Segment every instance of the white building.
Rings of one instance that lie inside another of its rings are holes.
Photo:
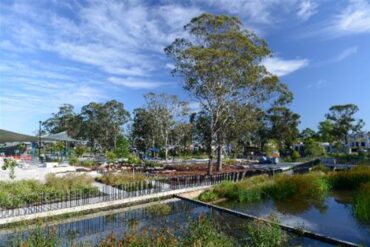
[[[369,150],[370,148],[370,131],[368,132],[361,132],[356,134],[352,134],[348,135],[347,142],[347,146],[350,150],[348,151],[352,152],[356,152],[360,149],[365,150]]]

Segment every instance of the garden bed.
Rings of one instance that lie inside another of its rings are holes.
[[[92,185],[93,180],[91,177],[84,175],[70,175],[62,177],[58,177],[54,175],[48,175],[47,174],[45,184],[35,180],[26,180],[6,182],[0,182],[0,208],[5,209],[11,209],[28,206],[39,205],[45,203],[51,203],[81,198],[94,197],[100,195],[100,193],[98,189]]]

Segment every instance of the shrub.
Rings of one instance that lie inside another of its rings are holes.
[[[87,160],[80,162],[80,164],[78,165],[85,167],[92,167],[96,166],[96,162],[88,160]]]
[[[69,158],[69,164],[74,166],[79,164],[79,159],[76,157],[73,156]]]
[[[124,185],[135,182],[139,182],[144,181],[147,179],[145,175],[143,174],[138,173],[133,177],[134,176],[130,173],[124,172],[120,173],[109,173],[105,174],[99,178],[95,179],[98,181],[112,186],[119,186]]]
[[[58,177],[54,175],[50,174],[47,175],[45,184],[35,180],[26,180],[7,182],[0,182],[0,207],[5,208],[14,208],[38,202],[42,200],[48,202],[57,200],[69,193],[87,194],[91,194],[93,195],[98,193],[98,189],[92,186],[93,179],[91,177],[84,175],[70,175],[62,177]]]
[[[182,243],[182,246],[199,246],[220,247],[229,247],[236,246],[235,240],[231,238],[224,233],[219,228],[217,223],[208,218],[201,217],[196,221],[194,221],[190,224],[186,234]]]
[[[291,155],[291,160],[294,162],[298,160],[301,156],[300,156],[299,152],[295,151],[293,151]]]
[[[362,184],[358,190],[356,191],[354,199],[354,203],[353,207],[354,211],[356,217],[361,220],[370,221],[370,181],[366,183]]]
[[[247,232],[249,236],[249,240],[248,241],[250,246],[261,247],[271,247],[286,246],[287,240],[287,236],[285,232],[281,229],[279,225],[258,220],[255,220],[247,225]],[[277,220],[272,220],[275,221]]]
[[[335,172],[329,173],[328,178],[328,180],[330,184],[333,189],[342,190],[351,190],[359,188],[359,186],[363,183],[370,181],[370,167],[368,166],[362,165],[364,166],[359,166],[355,167],[350,170],[346,171]]]
[[[324,174],[318,172],[301,175],[296,175],[290,176],[284,175],[275,177],[275,182],[271,189],[269,193],[273,198],[280,200],[284,200],[289,199],[294,197],[298,197],[304,200],[319,200],[324,198],[329,190],[329,187],[325,178]]]
[[[207,202],[211,202],[216,200],[219,199],[219,195],[214,192],[215,191],[209,190],[207,190],[203,192],[199,195],[199,200]]]
[[[110,151],[106,151],[105,154],[105,156],[108,161],[108,162],[112,162],[116,160],[117,158],[116,154],[114,152]]]

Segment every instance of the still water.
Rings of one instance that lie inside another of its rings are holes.
[[[353,214],[351,203],[352,198],[350,192],[336,192],[331,194],[324,201],[313,204],[304,202],[300,200],[293,200],[281,202],[270,200],[266,200],[261,202],[249,203],[225,202],[218,204],[221,206],[242,212],[262,217],[267,217],[272,214],[279,218],[280,223],[295,227],[302,227],[325,235],[360,244],[370,247],[370,222],[362,222],[356,219]]]
[[[175,233],[180,237],[185,233],[190,221],[204,215],[210,217],[217,222],[224,232],[238,240],[241,245],[245,244],[247,237],[245,228],[248,221],[243,219],[213,210],[188,202],[175,199],[165,201],[171,207],[171,211],[168,215],[162,216],[154,216],[144,206],[127,208],[108,212],[98,215],[90,215],[58,222],[48,223],[48,229],[53,228],[62,239],[62,246],[69,246],[73,243],[88,243],[94,246],[101,240],[113,233],[118,236],[122,236],[134,226],[139,232],[146,229],[155,227],[156,229],[167,228],[174,229]],[[11,242],[16,238],[27,237],[27,230],[23,229],[4,229],[0,231],[0,246],[11,246]],[[331,246],[321,242],[298,236],[289,235],[289,246]],[[260,210],[254,211],[262,213],[264,207],[260,206]],[[242,210],[250,210],[250,207],[241,207]]]

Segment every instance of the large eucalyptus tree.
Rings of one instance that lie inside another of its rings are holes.
[[[262,64],[263,59],[269,57],[271,53],[266,42],[251,32],[243,28],[241,21],[236,17],[220,15],[203,14],[194,18],[184,28],[187,33],[184,38],[177,38],[172,44],[165,48],[166,54],[173,60],[175,67],[172,71],[174,75],[180,75],[184,80],[184,89],[199,101],[201,108],[209,118],[210,124],[208,153],[209,157],[208,174],[212,173],[213,152],[217,146],[219,152],[222,147],[223,133],[228,124],[231,108],[237,105],[247,105],[264,107],[273,100],[281,103],[291,101],[291,94],[285,84],[280,83],[278,77],[269,73]],[[222,169],[221,155],[218,155],[218,171]]]

